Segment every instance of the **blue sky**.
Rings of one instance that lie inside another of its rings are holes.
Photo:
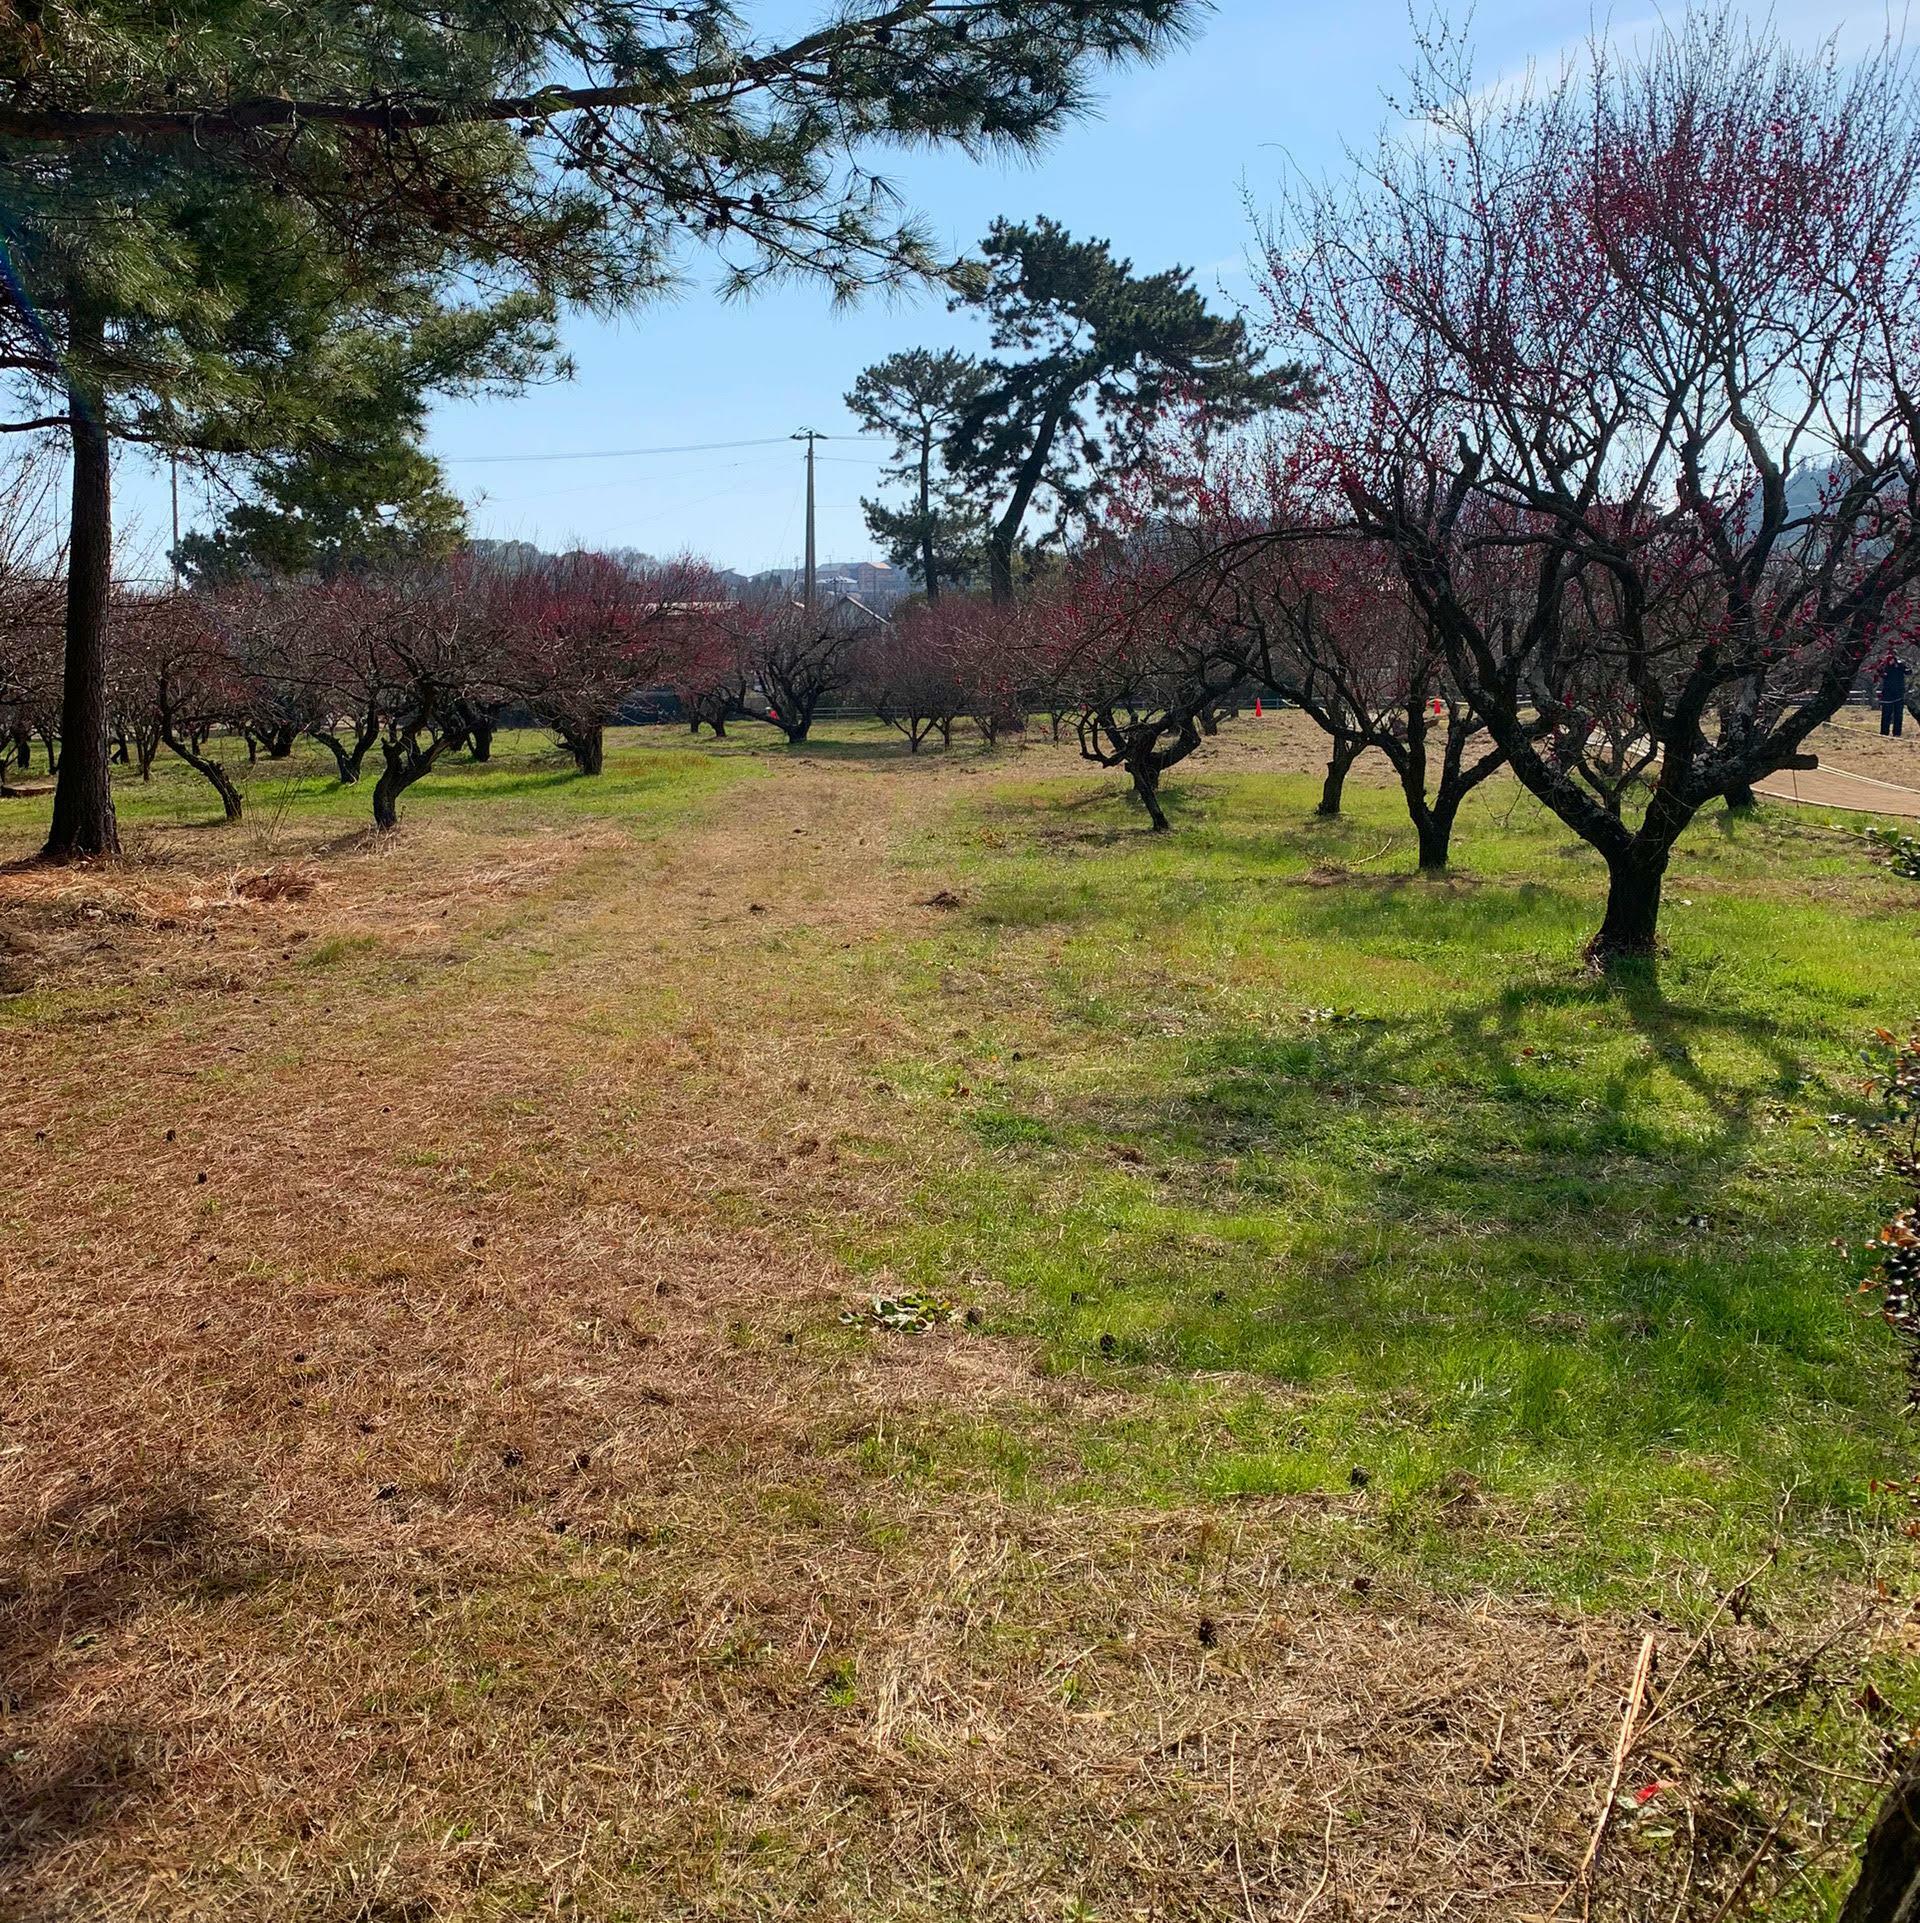
[[[792,285],[731,305],[714,297],[710,265],[694,258],[684,295],[609,323],[574,316],[565,335],[578,369],[574,381],[511,398],[447,405],[436,412],[430,440],[470,508],[475,533],[540,542],[698,552],[742,570],[793,563],[801,546],[801,451],[791,444],[643,458],[571,458],[594,451],[759,439],[810,426],[837,437],[855,432],[840,399],[862,367],[904,345],[979,345],[972,327],[936,294],[836,311],[818,289]],[[1099,117],[1068,128],[1037,162],[981,165],[950,156],[911,156],[888,171],[954,254],[977,242],[994,216],[1050,214],[1076,233],[1105,237],[1143,269],[1187,264],[1210,295],[1229,304],[1246,295],[1244,189],[1263,202],[1291,167],[1315,173],[1339,166],[1344,142],[1369,143],[1413,51],[1406,0],[1308,6],[1285,0],[1221,0],[1197,40],[1159,66],[1109,76]],[[1643,1],[1607,16],[1585,0],[1481,0],[1472,17],[1479,70],[1489,79],[1556,58],[1602,21],[1617,38],[1642,32],[1652,10]],[[882,450],[874,443],[839,438],[821,448],[819,510],[821,558],[859,558],[874,552],[857,503],[872,486]],[[1877,40],[1888,25],[1884,9],[1840,0],[1782,0],[1773,18],[1797,40],[1840,30],[1844,45]],[[132,456],[122,474],[123,550],[164,551],[165,485]],[[803,24],[821,9],[795,0],[741,6],[764,31]],[[201,514],[191,486],[182,502],[189,524]]]

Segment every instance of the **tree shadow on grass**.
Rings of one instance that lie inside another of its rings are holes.
[[[125,1823],[158,1788],[150,1774],[155,1734],[128,1715],[100,1706],[99,1664],[114,1636],[149,1609],[171,1609],[196,1598],[211,1601],[269,1577],[255,1549],[222,1538],[202,1497],[159,1488],[129,1500],[101,1524],[102,1491],[88,1491],[4,1540],[4,1561],[14,1572],[0,1581],[0,1710],[4,1710],[13,1762],[0,1775],[0,1888],[33,1889],[37,1864],[56,1861],[86,1839]],[[17,1907],[7,1914],[25,1918],[37,1912]],[[37,1915],[69,1914],[49,1905]]]
[[[821,738],[791,744],[774,732],[754,739],[743,739],[736,750],[780,759],[836,764],[901,764],[924,763],[947,752],[926,747],[918,757],[910,755],[903,740],[876,739],[851,741]]]
[[[1118,1353],[1173,1368],[1236,1369],[1298,1383],[1365,1383],[1385,1397],[1397,1384],[1462,1446],[1562,1448],[1586,1433],[1628,1471],[1643,1450],[1760,1448],[1755,1427],[1796,1420],[1810,1407],[1853,1411],[1800,1437],[1814,1466],[1893,1408],[1857,1346],[1859,1323],[1831,1272],[1830,1241],[1854,1227],[1846,1191],[1821,1184],[1817,1169],[1781,1187],[1782,1145],[1761,1139],[1767,1106],[1802,1070],[1793,1042],[1767,1023],[1649,990],[1621,996],[1627,1030],[1655,1049],[1596,1081],[1578,1060],[1528,1057],[1540,1004],[1527,990],[1503,991],[1413,1021],[1315,1020],[1279,1032],[1244,1026],[1208,1036],[1175,1084],[1107,1086],[1051,1113],[1055,1143],[1075,1141],[1089,1169],[1125,1167],[1120,1186],[1090,1190],[1084,1306],[1054,1310],[1066,1329],[1135,1328]],[[1695,1096],[1682,1113],[1646,1094],[1645,1081],[1666,1071]],[[1746,1064],[1734,1077],[1713,1074],[1698,1057],[1731,1040]]]

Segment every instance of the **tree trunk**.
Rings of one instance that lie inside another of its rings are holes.
[[[1620,960],[1651,958],[1656,952],[1658,919],[1664,876],[1670,853],[1670,844],[1649,844],[1637,836],[1616,855],[1608,856],[1609,886],[1603,921],[1586,949],[1588,960],[1604,970]]]
[[[24,773],[30,768],[32,741],[31,729],[24,725],[18,725],[11,731],[11,737],[15,760],[20,770]]]
[[[1426,795],[1423,756],[1410,757],[1401,771],[1403,794],[1416,835],[1418,871],[1429,874],[1443,872],[1449,865],[1451,835],[1461,797],[1444,777],[1436,798],[1430,803]]]
[[[921,528],[921,557],[926,597],[929,606],[938,604],[940,593],[931,508],[932,429],[929,425],[923,431],[919,465],[919,508]]]
[[[1749,784],[1741,783],[1727,790],[1725,804],[1728,812],[1750,813],[1757,807],[1757,798],[1754,790]]]
[[[211,785],[221,800],[226,821],[231,824],[241,820],[243,813],[242,797],[224,768],[217,760],[202,755],[186,745],[173,729],[167,728],[162,731],[162,739],[177,756]]]
[[[1345,778],[1362,751],[1362,744],[1356,741],[1350,746],[1336,740],[1328,761],[1321,797],[1315,811],[1319,817],[1337,817],[1341,812]]]
[[[595,725],[566,733],[562,736],[563,744],[569,751],[579,772],[585,775],[598,776],[604,771],[604,728]]]
[[[1413,818],[1417,839],[1419,872],[1437,873],[1447,870],[1450,857],[1450,840],[1454,817],[1452,809],[1424,808]]]
[[[407,774],[403,755],[391,745],[383,744],[384,767],[375,785],[373,796],[373,812],[376,829],[384,832],[398,828],[398,798],[413,778]]]
[[[478,763],[490,763],[492,741],[496,730],[492,721],[476,720],[470,727],[468,737],[468,747],[471,761]],[[597,765],[591,772],[599,772]]]
[[[1137,795],[1149,814],[1152,832],[1166,832],[1171,827],[1158,798],[1160,771],[1149,761],[1129,763],[1129,771]]]
[[[118,856],[120,848],[109,767],[108,628],[112,560],[111,451],[98,399],[70,384],[67,407],[72,447],[72,484],[60,760],[49,835],[43,858],[54,861]],[[101,342],[100,318],[76,305],[71,324],[72,344],[82,357]]]
[[[1889,1789],[1864,1846],[1858,1877],[1840,1913],[1840,1923],[1920,1923],[1920,1761],[1909,1763]]]
[[[337,780],[342,786],[356,784],[358,777],[358,766],[355,757],[335,734],[314,729],[311,736],[329,749],[336,763]]]
[[[1003,540],[997,532],[988,541],[988,562],[990,597],[995,606],[1009,605],[1013,599],[1013,564],[1011,539]]]
[[[384,765],[373,792],[373,812],[376,828],[381,831],[392,831],[399,826],[398,801],[403,792],[430,771],[442,752],[460,739],[456,734],[436,737],[424,751],[412,737],[403,737],[400,741],[386,740],[381,743]]]

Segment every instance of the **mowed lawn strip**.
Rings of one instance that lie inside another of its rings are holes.
[[[1049,1368],[1152,1390],[1151,1412],[1047,1441],[1050,1485],[1128,1499],[1367,1489],[1388,1552],[1430,1577],[1621,1602],[1734,1577],[1759,1544],[1784,1534],[1821,1569],[1874,1562],[1897,1538],[1905,1509],[1869,1486],[1901,1472],[1910,1448],[1897,1346],[1848,1288],[1883,1196],[1848,1118],[1863,1114],[1861,1042],[1920,1011],[1920,891],[1874,867],[1842,821],[1777,812],[1703,821],[1669,884],[1671,954],[1655,977],[1607,987],[1577,966],[1600,872],[1508,787],[1470,811],[1451,880],[1415,880],[1396,795],[1361,785],[1340,822],[1313,821],[1308,780],[1233,774],[1188,783],[1172,837],[1145,838],[1121,797],[1059,782],[1009,784],[970,806],[936,849],[965,899],[923,951],[919,992],[953,1018],[928,1055],[894,1064],[899,1086],[953,1114],[955,1153],[883,1260],[919,1288],[974,1273],[1006,1285],[995,1314],[1038,1339]],[[943,1449],[985,1449],[1026,1470],[1023,1451],[963,1425]]]

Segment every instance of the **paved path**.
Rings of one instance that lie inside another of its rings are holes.
[[[1757,792],[1768,797],[1855,811],[1920,819],[1920,790],[1827,766],[1811,770],[1778,772],[1755,784]]]

